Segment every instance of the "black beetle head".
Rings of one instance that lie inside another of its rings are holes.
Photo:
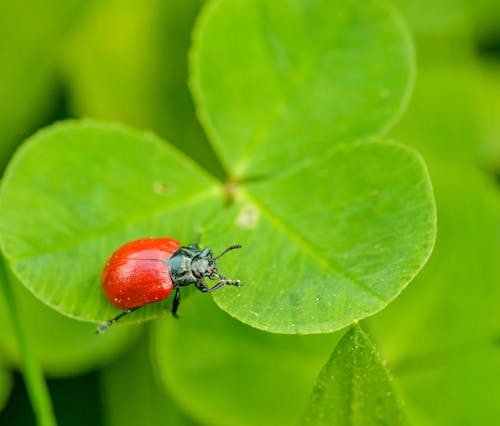
[[[243,247],[239,245],[233,245],[224,250],[219,256],[213,257],[211,250],[207,249],[203,250],[196,256],[192,259],[191,266],[191,272],[196,278],[201,279],[205,278],[227,280],[219,271],[216,264],[216,260],[220,258],[224,255],[229,251]]]

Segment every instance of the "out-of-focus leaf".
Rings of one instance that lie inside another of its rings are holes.
[[[324,425],[337,426],[401,425],[406,424],[402,403],[396,393],[391,379],[387,370],[381,361],[374,347],[366,335],[359,326],[355,324],[344,336],[339,342],[332,355],[320,374],[309,405],[307,409],[304,424],[315,426]]]
[[[500,120],[497,119],[500,117],[500,64],[495,66],[486,66],[482,67],[479,73],[478,92],[476,107],[479,112],[478,117],[480,124],[481,151],[480,152],[481,163],[486,165],[487,169],[495,171],[500,176]],[[499,53],[499,63],[500,61],[500,51]]]
[[[59,48],[64,37],[82,12],[88,2],[80,0],[63,1],[59,0],[50,0],[42,2],[35,0],[28,0],[21,2],[13,0],[1,0],[0,5],[0,162],[1,169],[5,165],[15,146],[41,121],[47,116],[54,103],[56,83],[55,67]]]
[[[487,105],[482,105],[481,100],[485,102],[485,97],[480,97],[481,77],[477,67],[469,66],[456,69],[451,66],[427,67],[420,72],[416,82],[415,92],[407,114],[395,128],[392,133],[396,138],[419,149],[429,162],[446,162],[477,163],[484,160],[485,144],[481,137],[482,130],[480,113],[482,109],[488,109]],[[499,141],[489,141],[491,145]],[[495,126],[493,121],[490,126]]]
[[[187,86],[187,53],[191,38],[191,29],[203,0],[185,0],[178,2],[155,0],[104,0],[97,2],[67,46],[64,64],[70,83],[71,105],[76,114],[111,120],[116,120],[142,128],[151,129],[177,146],[213,173],[222,176],[222,171],[195,117],[193,104]]]
[[[153,372],[149,352],[149,340],[143,337],[131,351],[101,372],[101,381],[103,392],[103,399],[105,422],[107,426],[118,426],[157,425],[166,424],[178,426],[195,425],[175,404],[158,381]],[[172,362],[170,368],[176,368],[178,362]]]
[[[215,305],[206,295],[195,294],[182,304],[178,321],[161,320],[154,324],[154,355],[160,377],[172,395],[184,409],[204,424],[249,426],[254,425],[267,425],[272,426],[297,424],[303,412],[318,372],[341,335],[301,336],[287,336],[271,334],[256,330],[230,318]]]
[[[461,45],[456,47],[466,50],[472,46],[466,43],[479,32],[486,28],[494,28],[500,17],[500,4],[495,0],[479,0],[472,2],[468,0],[441,0],[437,2],[430,0],[391,0],[406,19],[412,31],[420,39],[445,39],[458,41]],[[444,43],[441,47],[445,47]]]
[[[443,35],[448,36],[463,37],[470,34],[472,23],[469,4],[472,4],[467,0],[442,0],[438,2],[434,2],[431,0],[392,0],[391,3],[394,3],[404,16],[413,32],[420,36],[425,37],[430,35],[435,36]],[[484,0],[480,0],[478,2],[484,2]]]

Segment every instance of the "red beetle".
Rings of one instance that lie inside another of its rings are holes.
[[[99,326],[97,333],[102,332],[123,316],[147,304],[162,301],[175,289],[175,295],[172,307],[172,314],[177,317],[180,295],[179,287],[194,284],[201,292],[211,292],[220,288],[225,285],[242,286],[240,280],[229,280],[220,273],[215,261],[231,250],[241,248],[241,245],[234,245],[229,247],[218,256],[214,257],[211,249],[200,250],[197,243],[182,248],[177,240],[170,238],[149,238],[137,240],[127,243],[114,252],[105,265],[102,276],[102,283],[105,295],[113,305],[126,311]],[[205,278],[220,281],[209,289],[204,283]]]

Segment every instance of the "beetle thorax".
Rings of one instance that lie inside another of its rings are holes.
[[[174,286],[184,286],[192,284],[203,279],[214,275],[218,275],[218,271],[215,264],[215,260],[211,257],[205,256],[198,250],[194,250],[190,247],[182,247],[168,260],[169,270]]]

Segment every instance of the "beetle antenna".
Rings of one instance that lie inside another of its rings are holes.
[[[215,257],[214,260],[216,260],[222,257],[223,256],[228,252],[232,250],[242,248],[242,245],[240,244],[237,244],[230,246],[224,250],[221,254]]]

